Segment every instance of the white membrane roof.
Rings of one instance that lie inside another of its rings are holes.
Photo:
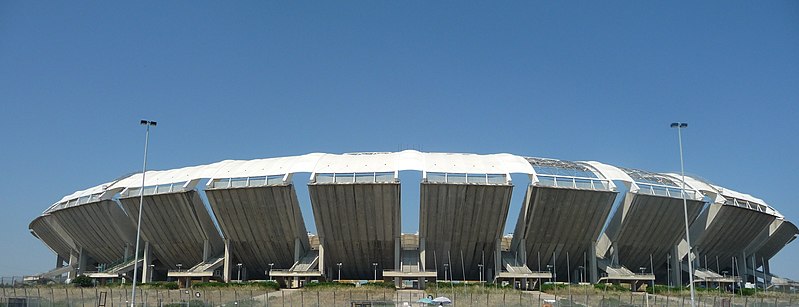
[[[202,179],[233,178],[282,175],[298,173],[370,173],[393,172],[412,170],[428,173],[506,174],[523,174],[537,176],[533,166],[522,156],[504,153],[494,154],[448,153],[429,153],[412,150],[406,150],[399,152],[371,152],[340,154],[316,153],[294,156],[246,160],[226,160],[209,164],[167,170],[147,171],[144,186],[152,186],[179,183]],[[49,208],[45,213],[60,203],[108,191],[142,187],[141,172],[117,180],[75,192],[64,197]],[[707,191],[718,190],[718,194],[764,205],[769,208],[768,212],[777,216],[782,216],[762,200],[749,195],[706,183],[691,177],[686,177],[686,184],[693,189]],[[633,192],[638,190],[634,180],[620,168],[595,161],[580,161],[596,170],[599,175],[610,180],[617,180],[631,183]],[[678,181],[679,177],[667,173]]]

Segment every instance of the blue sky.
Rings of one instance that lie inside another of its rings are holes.
[[[667,125],[675,120],[691,123],[684,136],[686,170],[721,185],[762,198],[793,221],[799,221],[799,211],[792,193],[799,179],[799,56],[799,1],[643,2],[639,1],[505,2],[394,1],[302,2],[196,2],[182,1],[121,3],[1,1],[0,12],[0,129],[5,132],[0,161],[0,242],[14,251],[0,254],[0,276],[42,272],[54,266],[55,256],[27,232],[28,223],[61,196],[140,169],[143,132],[137,121],[142,118],[160,121],[153,133],[149,166],[158,170],[232,159],[247,159],[320,152],[389,151],[411,147],[429,151],[520,154],[574,160],[590,160],[656,171],[679,171],[676,133]],[[799,268],[788,261],[799,256],[796,242],[772,259],[772,271],[799,280]],[[519,206],[513,204],[511,229]]]

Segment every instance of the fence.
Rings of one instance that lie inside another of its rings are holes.
[[[690,297],[684,296],[645,295],[641,293],[626,293],[610,292],[602,294],[568,295],[555,297],[547,293],[510,290],[487,290],[479,289],[447,291],[442,289],[427,292],[418,290],[398,291],[391,289],[365,289],[361,288],[288,290],[278,291],[232,289],[228,288],[167,290],[163,289],[137,289],[137,306],[185,306],[190,307],[209,306],[246,307],[265,306],[353,306],[353,303],[366,303],[372,306],[421,306],[417,301],[426,297],[446,296],[452,300],[451,306],[541,306],[548,304],[556,307],[587,306],[656,306],[675,307],[690,306]],[[121,307],[130,305],[131,288],[74,288],[52,287],[13,287],[5,286],[0,293],[0,307]],[[778,307],[799,305],[799,301],[793,296],[779,297],[750,297],[714,295],[700,295],[696,298],[698,306],[707,306]]]

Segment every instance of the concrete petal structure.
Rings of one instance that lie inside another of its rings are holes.
[[[315,183],[309,185],[309,191],[315,217],[320,245],[321,270],[335,263],[342,263],[341,276],[345,279],[375,279],[375,270],[394,269],[398,260],[400,229],[400,192],[398,183]]]
[[[160,171],[148,171],[145,182],[138,173],[64,196],[29,224],[30,231],[57,255],[56,269],[40,276],[50,278],[66,272],[69,279],[81,271],[106,270],[89,276],[119,279],[134,263],[123,260],[133,255],[133,229],[137,220],[140,193],[144,195],[142,226],[143,281],[160,280],[170,277],[231,280],[236,269],[236,279],[276,278],[290,287],[314,280],[329,280],[340,279],[378,279],[411,282],[419,287],[437,279],[502,281],[523,279],[516,287],[531,288],[530,279],[568,281],[611,279],[644,280],[688,280],[680,273],[691,258],[704,270],[693,275],[714,276],[712,271],[734,270],[759,283],[769,283],[777,278],[768,268],[768,260],[799,235],[798,228],[761,199],[688,177],[683,192],[679,176],[611,166],[598,162],[574,162],[501,154],[427,153],[410,150],[398,152],[372,152],[348,154],[313,153],[297,156],[249,160],[229,160],[203,165]],[[421,172],[420,184],[420,202],[409,205],[420,208],[419,216],[402,216],[401,171]],[[518,188],[525,191],[521,212],[510,212],[514,173],[529,177],[531,185]],[[690,257],[684,241],[683,196],[687,198],[694,255]],[[309,199],[298,198],[294,176],[308,173]],[[300,205],[311,203],[317,234],[306,234],[306,225],[313,225],[301,214]],[[401,234],[402,219],[420,220],[418,234]],[[502,236],[508,214],[518,216],[514,234]],[[647,275],[635,274],[642,267]],[[740,256],[737,268],[731,265]]]
[[[216,228],[197,191],[190,191],[169,192],[162,194],[144,195],[144,209],[142,215],[142,241],[149,245],[155,258],[159,260],[161,266],[173,270],[179,269],[178,264],[185,268],[189,268],[223,252],[224,248],[222,240]],[[139,201],[138,194],[124,194],[120,201],[133,222],[138,221]],[[149,265],[147,249],[145,246],[145,263]]]
[[[545,270],[552,271],[555,279],[562,281],[571,280],[570,273],[576,280],[580,280],[580,274],[573,273],[582,266],[584,280],[596,281],[597,277],[595,255],[596,242],[610,212],[617,194],[615,186],[610,180],[605,179],[595,170],[585,164],[549,159],[527,158],[536,170],[536,180],[527,189],[523,207],[519,214],[512,244],[515,250],[521,251],[527,266],[539,271]]]
[[[596,162],[588,162],[599,169],[616,169],[608,172],[614,174],[615,178],[628,186],[628,191],[612,217],[603,235],[610,244],[610,248],[606,245],[597,254],[609,260],[609,266],[614,267],[622,266],[627,269],[628,274],[639,270],[652,273],[655,266],[661,267],[671,258],[680,259],[680,256],[670,256],[685,236],[683,193],[687,201],[687,210],[688,220],[692,221],[700,214],[704,205],[703,196],[695,190],[682,190],[676,181],[667,176],[639,170],[613,167]]]
[[[79,206],[71,207],[50,212],[50,218],[54,219],[61,225],[68,236],[74,239],[76,246],[83,249],[95,260],[102,263],[111,263],[119,260],[127,255],[133,255],[133,246],[135,242],[135,227],[120,206],[111,199],[89,203]]]
[[[233,180],[215,180],[213,185],[206,188],[206,193],[212,209],[222,231],[229,243],[229,253],[234,259],[229,259],[234,263],[242,263],[249,278],[266,279],[266,271],[271,268],[288,269],[309,249],[310,245],[294,187],[290,184],[282,184],[282,177],[277,185],[258,186],[262,184],[268,184],[267,176],[259,183],[253,183],[254,180],[245,181],[241,187],[234,187]]]
[[[420,231],[419,232],[420,248],[425,254],[424,259],[426,267],[435,269],[438,273],[438,278],[445,279],[445,267],[447,271],[446,278],[453,280],[478,280],[480,273],[479,265],[483,264],[487,268],[492,271],[499,268],[498,250],[508,212],[513,187],[507,183],[491,184],[468,183],[464,177],[464,183],[426,182],[421,185]]]

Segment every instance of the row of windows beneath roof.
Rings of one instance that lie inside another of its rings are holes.
[[[146,186],[144,188],[144,195],[151,195],[156,194],[167,193],[177,191],[181,191],[186,182],[179,182],[175,183],[165,184],[160,185]],[[140,196],[141,188],[128,188],[122,195],[122,197],[127,197]]]
[[[734,206],[747,208],[752,210],[756,210],[760,212],[765,212],[767,211],[767,207],[763,205],[751,202],[745,200],[741,200],[734,198],[730,199],[725,200],[725,205],[732,205]]]
[[[571,176],[576,177],[595,178],[599,177],[593,172],[587,169],[565,168],[556,167],[552,166],[532,166],[537,174],[551,175],[558,176]]]
[[[601,179],[581,178],[541,175],[537,175],[538,181],[538,185],[543,186],[567,188],[602,190],[609,190],[610,188],[609,181]]]
[[[458,173],[443,173],[431,172],[427,174],[426,182],[435,183],[467,184],[508,184],[507,175],[503,174],[480,174]]]
[[[647,194],[652,195],[659,196],[663,196],[677,198],[681,198],[683,197],[681,188],[675,188],[664,186],[647,184],[636,182],[639,188],[639,193]],[[695,198],[695,192],[691,190],[685,190],[685,198]]]
[[[101,193],[95,193],[95,194],[84,196],[64,202],[59,203],[47,210],[50,211],[57,210],[75,206],[92,202],[99,200]]]
[[[284,183],[283,178],[286,176],[282,175],[263,176],[230,178],[214,179],[211,187],[216,189],[229,188],[251,187],[255,187],[271,185],[279,185]]]
[[[315,183],[391,183],[396,182],[394,175],[394,172],[374,172],[370,173],[320,173],[315,175]]]

